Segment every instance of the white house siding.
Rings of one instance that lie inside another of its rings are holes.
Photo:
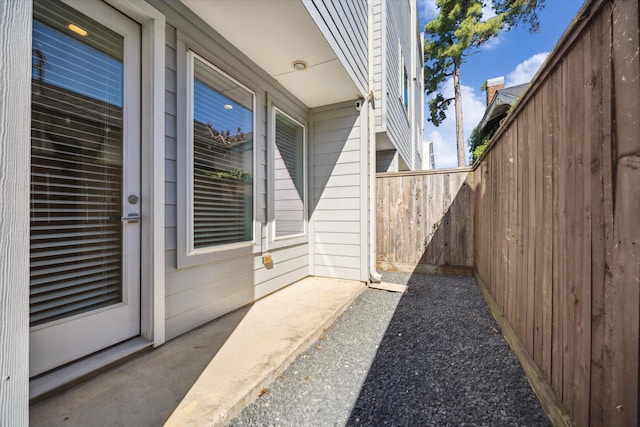
[[[424,45],[422,33],[410,35],[413,42],[414,59],[413,64],[413,71],[415,78],[412,82],[411,88],[413,100],[413,120],[412,125],[414,142],[413,146],[414,152],[414,169],[421,169],[422,165],[422,142],[424,130],[424,62],[423,47]],[[419,32],[419,27],[417,11],[414,6],[413,11],[415,16],[410,19],[417,21],[415,22]]]
[[[300,102],[290,99],[279,91],[275,83],[255,66],[244,66],[249,60],[191,15],[189,10],[178,4],[170,5],[152,0],[153,5],[167,14],[166,43],[166,84],[165,103],[166,117],[165,157],[166,279],[166,339],[170,339],[309,275],[309,245],[304,239],[289,244],[285,241],[268,242],[266,222],[267,190],[267,136],[271,125],[267,123],[267,109],[271,107],[271,100],[283,111],[299,120],[307,120],[307,112]],[[194,263],[181,266],[178,260],[182,237],[180,193],[186,191],[180,177],[180,149],[185,145],[185,138],[180,129],[180,111],[187,107],[180,104],[180,92],[184,87],[179,70],[180,49],[185,47],[180,37],[187,38],[198,53],[256,93],[256,126],[254,130],[256,159],[255,170],[256,180],[256,244],[251,253],[213,262]],[[262,255],[268,248],[274,263],[267,268],[262,264]]]
[[[351,101],[339,105],[315,109],[312,113],[313,202],[311,208],[312,225],[313,229],[314,274],[318,276],[357,280],[367,280],[368,218],[367,145],[367,119],[366,108],[359,114]]]
[[[416,75],[414,58],[415,53],[415,42],[410,39],[415,32],[415,24],[411,18],[410,0],[396,0],[392,1],[378,0],[372,0],[373,48],[373,83],[376,96],[375,124],[377,133],[383,135],[397,149],[402,160],[410,169],[414,168],[413,160],[416,142],[421,141],[421,137],[416,139],[414,130],[411,124],[418,113],[418,109],[422,111],[421,105],[416,108],[411,104],[421,103],[422,99],[415,96],[410,96],[409,108],[413,113],[405,108],[403,100],[402,86],[403,72],[401,68],[401,62],[403,57],[409,80],[409,92],[413,92],[415,87],[413,79]]]
[[[2,198],[0,205],[0,392],[0,426],[28,426],[28,411],[29,283],[29,207],[30,140],[31,40],[32,10],[31,2],[17,1],[2,1],[0,5],[0,17],[2,22],[0,26],[0,194]]]
[[[382,0],[371,0],[372,6],[371,5],[372,15],[371,19],[372,23],[373,39],[372,52],[373,58],[372,62],[373,66],[372,75],[373,90],[376,98],[377,105],[374,113],[376,132],[382,132],[386,131],[386,123],[383,119],[386,115],[386,102],[382,101],[386,92],[386,85],[384,63],[385,44],[386,36],[383,24],[383,17],[386,13]]]
[[[368,93],[368,55],[367,28],[368,12],[367,0],[302,0],[305,6],[344,66],[352,77],[362,93]]]

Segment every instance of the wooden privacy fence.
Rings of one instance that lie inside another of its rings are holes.
[[[465,179],[450,171],[397,178],[383,175],[378,178],[378,262],[418,264],[423,263],[473,263],[474,274],[507,339],[519,355],[529,379],[554,424],[640,426],[639,403],[640,287],[640,54],[638,1],[612,0],[588,0],[521,99],[492,140],[483,157]],[[466,251],[462,261],[455,249],[465,246],[455,243],[472,228],[473,253]],[[449,206],[449,220],[442,224],[442,212]],[[464,189],[462,196],[454,192],[456,188]],[[458,200],[470,205],[465,207],[456,205]]]
[[[586,1],[586,3],[513,112],[493,139],[486,154],[474,171],[476,216],[475,267],[477,280],[489,290],[524,347],[577,426],[595,425],[638,426],[640,286],[640,74],[637,1]]]
[[[461,169],[377,174],[377,267],[382,270],[391,271],[414,271],[461,272],[470,271],[473,264],[473,196],[469,182],[470,168]]]

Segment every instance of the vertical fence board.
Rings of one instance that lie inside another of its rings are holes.
[[[542,358],[543,348],[543,309],[544,305],[543,294],[544,289],[542,280],[544,256],[542,245],[543,237],[543,201],[542,196],[544,185],[542,170],[543,127],[541,110],[544,103],[544,93],[542,89],[536,96],[534,106],[534,114],[532,130],[533,136],[532,143],[534,150],[530,157],[533,171],[530,176],[530,185],[531,189],[529,199],[531,215],[529,257],[529,276],[534,295],[533,308],[533,318],[534,340],[533,359],[542,370],[543,362]]]
[[[594,21],[591,33],[591,64],[590,69],[593,86],[591,90],[596,102],[592,102],[588,119],[591,129],[591,168],[590,185],[592,193],[591,250],[592,260],[591,264],[590,283],[592,291],[591,312],[592,318],[590,396],[590,417],[593,425],[599,426],[605,424],[603,401],[607,400],[604,391],[604,361],[603,357],[604,341],[604,287],[599,285],[606,283],[605,272],[605,233],[606,227],[605,214],[607,207],[605,200],[605,172],[610,176],[610,162],[608,152],[603,152],[603,141],[610,141],[611,107],[605,92],[610,92],[611,82],[610,59],[610,50],[602,48],[610,42],[610,21],[608,15],[603,14],[600,19]]]
[[[591,136],[589,131],[591,127],[587,126],[591,102],[591,84],[588,72],[591,61],[590,48],[590,28],[586,34],[579,42],[581,54],[576,65],[585,72],[580,73],[579,82],[582,86],[577,94],[583,101],[576,113],[576,126],[578,130],[576,134],[575,156],[576,174],[576,201],[575,205],[577,222],[576,235],[576,262],[574,294],[575,320],[574,346],[575,350],[574,386],[575,388],[573,418],[577,425],[588,425],[589,421],[590,366],[591,322],[591,286],[586,285],[590,280],[590,261],[591,240],[590,223],[591,211],[590,188],[590,156],[589,143]]]
[[[542,327],[543,332],[542,369],[547,379],[551,384],[552,364],[553,324],[553,309],[554,305],[552,272],[553,252],[553,187],[553,139],[554,135],[553,122],[554,118],[553,111],[553,102],[555,95],[551,80],[546,80],[543,95],[545,102],[542,110],[543,124],[542,158],[543,168],[543,204],[542,208],[543,222],[543,235],[542,254],[543,258],[542,267],[542,283],[541,281],[543,299],[542,314],[543,318]]]
[[[535,302],[534,281],[535,275],[534,271],[535,253],[534,245],[535,239],[534,227],[536,223],[535,215],[531,212],[535,205],[535,147],[538,143],[539,137],[535,128],[535,107],[537,100],[537,96],[532,98],[530,107],[524,117],[524,129],[527,135],[525,147],[523,147],[524,166],[523,171],[523,216],[521,228],[523,236],[521,252],[523,257],[523,277],[526,296],[523,309],[526,314],[526,336],[525,343],[530,355],[535,356],[534,340],[535,320],[534,314],[536,306]]]
[[[612,42],[614,81],[615,170],[614,193],[614,244],[610,266],[612,273],[612,310],[615,306],[612,329],[613,356],[612,361],[612,403],[614,407],[611,423],[618,425],[637,425],[640,421],[638,410],[639,390],[639,374],[640,278],[640,79],[640,6],[637,1],[614,1],[612,12]]]
[[[563,184],[563,176],[560,172],[563,165],[560,159],[563,151],[559,145],[560,135],[560,120],[562,100],[557,94],[561,87],[561,75],[559,71],[552,76],[554,97],[550,105],[552,109],[553,135],[552,143],[553,173],[553,243],[552,277],[553,285],[553,315],[552,332],[553,336],[552,351],[552,371],[551,384],[557,394],[562,397],[563,364],[562,360],[563,350],[562,346],[563,340],[563,323],[562,318],[564,311],[563,296],[562,292],[563,282],[562,262],[564,253],[563,248],[565,240],[563,219],[564,215],[562,203],[564,199]]]

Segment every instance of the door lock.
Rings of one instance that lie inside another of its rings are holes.
[[[128,196],[128,202],[131,204],[135,204],[139,202],[139,197],[137,195],[131,194],[133,195]]]

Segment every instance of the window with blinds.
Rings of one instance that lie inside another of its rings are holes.
[[[30,319],[33,326],[120,302],[122,298],[121,233],[122,167],[123,37],[59,2],[37,0],[34,4],[32,77],[31,192],[30,223]]]
[[[254,177],[253,168],[254,160],[253,125],[254,121],[253,114],[254,94],[233,81],[193,54],[193,174],[192,179],[193,199],[193,248],[198,249],[243,242],[253,241]]]
[[[304,234],[305,215],[304,178],[304,127],[280,111],[276,110],[275,115],[275,120],[274,177],[274,210],[275,238],[289,237]]]

